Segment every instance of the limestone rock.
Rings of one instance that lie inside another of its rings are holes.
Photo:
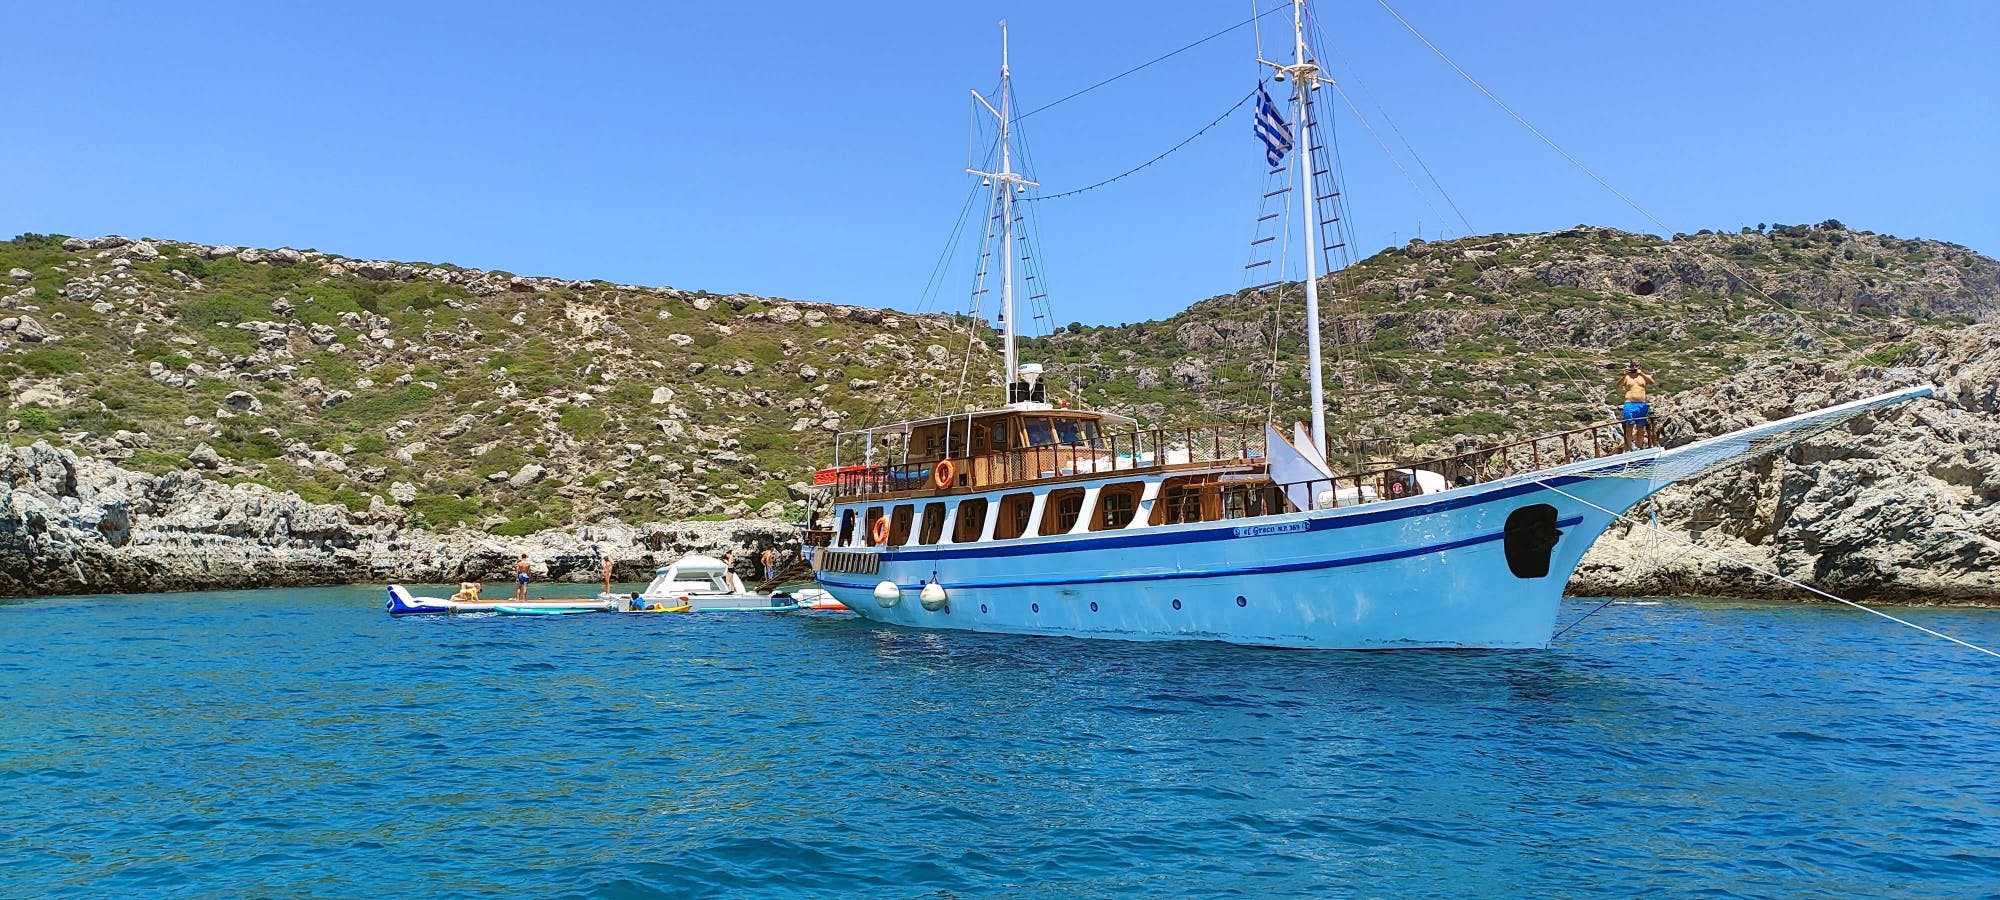
[[[200,468],[212,470],[220,467],[223,461],[220,455],[208,443],[201,443],[187,455],[188,462]]]
[[[1925,602],[1966,601],[2000,602],[2000,458],[2000,420],[1992,396],[2000,379],[2000,325],[1921,332],[1914,357],[1944,378],[1938,395],[1859,420],[1757,464],[1718,473],[1662,491],[1638,517],[1657,514],[1662,527],[1701,545],[1807,581],[1841,596]],[[1663,440],[1670,445],[1924,381],[1918,368],[1837,370],[1809,362],[1747,371],[1723,383],[1672,398],[1673,419],[1662,424]],[[1595,595],[1694,594],[1768,596],[1797,593],[1643,528],[1618,526],[1596,542],[1571,582],[1571,592]]]

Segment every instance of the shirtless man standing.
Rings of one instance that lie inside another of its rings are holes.
[[[1623,424],[1624,450],[1628,452],[1638,448],[1654,446],[1647,389],[1655,380],[1651,374],[1644,372],[1636,361],[1631,361],[1618,381],[1618,386],[1624,397],[1621,419]]]
[[[531,564],[527,555],[522,553],[515,565],[515,574],[516,588],[514,597],[515,601],[526,601],[531,569]]]

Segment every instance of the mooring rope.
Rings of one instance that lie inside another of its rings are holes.
[[[1734,564],[1816,595],[1848,606],[1995,658],[2000,658],[2000,653],[1947,634],[1923,626],[1833,594],[1814,586],[1720,551],[1705,547],[1659,526],[1630,517],[1563,490],[1539,479],[1533,482],[1556,493],[1635,525],[1644,525],[1651,530],[1723,561]]]

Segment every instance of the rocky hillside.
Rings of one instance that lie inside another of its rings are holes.
[[[754,545],[757,535],[669,539],[618,523],[790,517],[834,430],[988,400],[997,390],[995,336],[963,319],[691,290],[537,278],[444,265],[358,260],[315,251],[239,249],[169,241],[25,235],[0,245],[0,417],[14,453],[4,539],[34,548],[36,578],[0,585],[0,593],[111,588],[89,572],[126,572],[125,586],[159,586],[147,567],[207,566],[219,584],[317,580],[481,573],[506,540],[573,525],[605,530],[617,558],[641,567],[659,547]],[[1326,280],[1336,432],[1363,453],[1415,452],[1607,418],[1611,369],[1633,357],[1660,374],[1664,409],[1704,432],[1737,422],[1747,398],[1786,397],[1771,410],[1857,393],[1888,378],[1993,378],[1981,348],[2000,303],[2000,264],[1956,245],[1871,234],[1829,223],[1657,238],[1600,229],[1475,238],[1386,250]],[[1986,544],[1943,539],[1899,557],[1920,527],[1826,543],[1840,501],[1891,484],[1918,485],[1925,509],[1990,541],[1995,485],[1971,445],[1993,446],[1993,407],[1973,389],[1901,414],[1925,437],[1891,447],[1858,435],[1833,443],[1838,460],[1803,456],[1661,498],[1664,519],[1848,584],[1901,584],[1887,593],[1999,596]],[[1117,327],[1073,325],[1025,344],[1024,359],[1048,363],[1056,395],[1159,422],[1303,416],[1304,379],[1296,288],[1211,298],[1167,319]],[[1593,564],[1579,584],[1589,590],[1650,590],[1675,585],[1713,592],[1742,579],[1669,566],[1623,582]],[[532,540],[552,574],[582,538],[571,531]],[[1894,572],[1897,557],[1969,585],[1963,593]]]
[[[1766,361],[1889,362],[1922,324],[1963,324],[1992,319],[2000,308],[2000,263],[1955,245],[1866,233],[1832,223],[1679,236],[1670,241],[1600,228],[1412,244],[1375,255],[1326,280],[1322,294],[1336,437],[1427,444],[1549,430],[1608,418],[1613,373],[1629,358],[1659,374],[1671,410],[1674,395]],[[1043,358],[1087,400],[1155,419],[1297,416],[1306,410],[1301,291],[1291,286],[1206,300],[1167,320],[1114,327],[1071,326],[1031,345],[1026,358]]]
[[[1923,602],[2000,602],[2000,325],[1920,329],[1892,366],[1834,367],[1815,362],[1780,363],[1744,372],[1677,398],[1684,414],[1666,430],[1671,445],[1914,384],[1933,384],[1936,395],[1859,421],[1753,465],[1728,470],[1664,491],[1633,518],[1656,516],[1668,531],[1731,558],[1744,559],[1845,596]],[[1617,526],[1593,547],[1571,584],[1582,595],[1803,595],[1645,527]]]
[[[569,522],[783,516],[798,484],[824,456],[833,430],[931,407],[933,397],[957,391],[968,333],[949,318],[699,291],[526,277],[440,265],[356,260],[312,251],[240,249],[164,241],[26,235],[0,246],[0,366],[9,443],[46,441],[151,474],[194,468],[225,482],[260,484],[363,512],[386,505],[407,509],[414,525],[436,528],[462,524],[514,536]],[[972,375],[993,381],[989,355],[977,344],[982,364]]]

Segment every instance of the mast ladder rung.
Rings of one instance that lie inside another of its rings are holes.
[[[1256,221],[1260,223],[1266,221],[1278,218],[1283,214],[1280,213],[1272,213],[1260,216]]]
[[[1326,251],[1331,251],[1343,248],[1347,245],[1344,243],[1338,243],[1322,248]]]
[[[1269,243],[1276,240],[1276,236],[1270,236],[1251,241],[1251,246],[1257,246],[1262,244]]]
[[[1270,265],[1271,261],[1268,260],[1264,261],[1254,262],[1245,266],[1246,270],[1258,268],[1258,267]]]
[[[1313,172],[1314,177],[1322,176],[1328,174],[1329,170],[1322,169]]]
[[[981,295],[987,293],[989,289],[983,288],[973,291],[973,295],[976,296]]]
[[[1281,281],[1272,281],[1244,289],[1248,292],[1256,292],[1268,289],[1281,284]]]
[[[1265,194],[1263,198],[1267,199],[1289,192],[1292,188],[1286,187]]]
[[[1041,293],[1039,294],[1034,294],[1027,298],[1031,301],[1045,298],[1049,295],[1046,293]],[[1038,317],[1040,317],[1038,313]]]

